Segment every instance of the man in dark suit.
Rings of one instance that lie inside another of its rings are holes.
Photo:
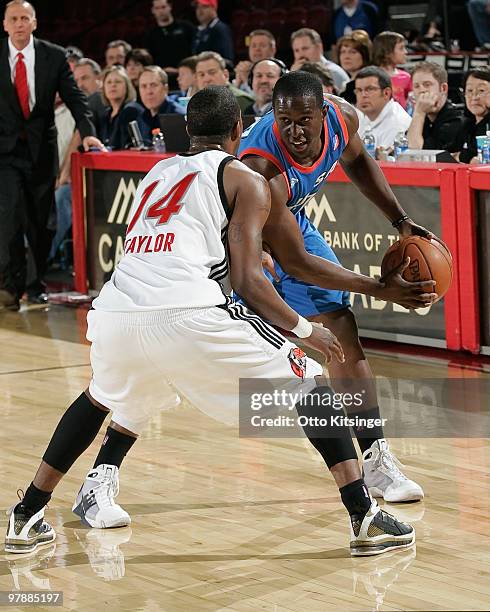
[[[96,147],[103,149],[102,143],[96,138],[85,96],[77,87],[66,59],[64,49],[45,41],[35,39],[32,35],[37,25],[34,7],[28,2],[14,0],[6,4],[3,26],[9,37],[0,42],[0,307],[18,309],[20,298],[26,288],[26,260],[24,242],[25,234],[32,250],[35,266],[35,278],[27,288],[29,302],[40,303],[47,301],[43,279],[53,231],[49,226],[53,207],[55,180],[58,172],[57,135],[54,120],[54,100],[57,92],[70,110],[81,134],[84,148]]]

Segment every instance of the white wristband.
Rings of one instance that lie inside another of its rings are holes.
[[[312,335],[313,328],[312,323],[300,315],[298,315],[299,319],[297,325],[290,331],[295,335],[300,338],[306,338]]]

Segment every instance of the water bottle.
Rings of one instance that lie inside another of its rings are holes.
[[[363,139],[363,143],[366,150],[371,157],[375,158],[376,148],[376,143],[374,134],[372,132],[371,128],[368,127],[365,132]]]
[[[486,164],[490,164],[490,130],[486,132],[486,136],[483,144],[482,155],[482,163]]]
[[[405,109],[407,113],[411,116],[413,116],[416,100],[415,101],[415,96],[413,91],[410,91],[407,96],[406,109]]]
[[[166,153],[166,145],[164,137],[160,129],[156,128],[152,130],[152,147],[154,151],[161,153]]]
[[[408,139],[404,132],[399,132],[396,136],[394,143],[394,154],[395,160],[398,159],[399,155],[406,151],[408,148]]]

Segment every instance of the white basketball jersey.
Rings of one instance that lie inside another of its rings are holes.
[[[93,304],[94,308],[107,311],[138,311],[177,308],[196,308],[220,305],[226,301],[225,294],[230,292],[226,246],[227,213],[228,209],[223,184],[223,171],[226,164],[234,158],[225,152],[214,150],[196,154],[180,155],[161,161],[155,165],[138,186],[130,214],[123,256]]]

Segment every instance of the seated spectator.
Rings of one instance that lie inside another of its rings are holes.
[[[386,150],[392,148],[396,137],[399,132],[406,132],[412,119],[406,112],[392,97],[392,86],[390,77],[382,68],[375,66],[369,66],[362,69],[355,78],[355,90],[359,120],[359,134],[362,140],[367,129],[370,128],[375,138],[376,149],[382,147]]]
[[[306,62],[301,66],[301,71],[306,72],[313,74],[319,78],[322,83],[323,93],[326,94],[336,94],[333,78],[328,70],[322,63],[318,62],[315,63],[311,62]]]
[[[74,68],[79,60],[83,58],[83,52],[77,47],[71,45],[66,48],[65,52],[65,56],[73,73]]]
[[[199,24],[193,43],[193,54],[199,54],[205,51],[213,51],[219,54],[224,58],[233,62],[234,56],[234,52],[232,36],[229,26],[220,20],[217,13],[218,5],[218,0],[195,0],[196,12],[196,17]]]
[[[139,78],[145,66],[154,65],[153,57],[151,55],[146,49],[141,48],[137,48],[131,50],[126,56],[124,66],[131,81],[136,91],[138,92],[138,84]]]
[[[337,92],[342,92],[346,84],[349,80],[347,73],[336,63],[326,59],[323,54],[323,44],[320,35],[315,30],[308,28],[302,28],[292,33],[291,38],[291,45],[294,56],[294,62],[291,67],[291,71],[300,70],[303,63],[308,62],[322,62],[332,75]]]
[[[232,85],[229,80],[229,73],[226,67],[225,61],[219,54],[212,51],[207,51],[197,55],[196,74],[196,79],[198,90],[211,85],[223,85],[227,86],[236,98],[242,112],[254,102],[254,98]]]
[[[76,151],[81,144],[81,138],[78,130],[73,131],[70,142],[66,149],[60,151],[60,141],[58,140],[59,159],[61,163],[56,185],[55,197],[56,213],[56,233],[53,239],[49,256],[50,261],[54,260],[58,250],[72,224],[72,199],[71,176],[71,154]],[[84,92],[88,99],[88,104],[93,116],[92,120],[98,134],[101,119],[107,108],[102,100],[101,91],[102,84],[101,75],[101,69],[98,63],[91,59],[82,57],[74,67],[73,74],[78,87]]]
[[[349,35],[352,31],[361,29],[366,31],[369,37],[373,38],[378,30],[378,8],[375,3],[364,0],[341,0],[341,5],[338,9],[334,11],[333,20],[333,28],[334,42],[344,36]]]
[[[136,101],[136,92],[124,68],[119,65],[114,65],[104,69],[102,83],[102,97],[104,102],[108,107],[101,121],[98,134],[101,140],[108,149],[115,150],[123,149],[130,145],[131,141],[128,130],[128,124],[139,117],[144,110]]]
[[[252,94],[252,90],[248,83],[251,68],[253,64],[261,60],[275,57],[276,51],[276,42],[274,36],[270,31],[262,29],[258,29],[251,32],[248,37],[249,41],[248,48],[249,59],[241,61],[236,65],[235,70],[236,75],[233,84],[247,93]]]
[[[458,131],[453,142],[448,149],[452,152],[455,152],[455,158],[464,163],[479,163],[476,137],[485,135],[490,129],[490,68],[487,66],[468,71],[465,76],[464,83],[464,91],[466,107],[469,112],[469,116],[465,118]]]
[[[490,0],[469,0],[467,6],[468,13],[473,26],[474,32],[479,44],[482,49],[490,50]]]
[[[272,109],[272,94],[274,86],[283,73],[287,70],[282,61],[274,59],[265,59],[257,61],[252,67],[252,89],[255,96],[255,102],[243,110],[243,115],[254,115],[257,117],[261,117]]]
[[[98,134],[101,117],[105,114],[106,107],[102,99],[101,89],[102,85],[101,74],[102,70],[98,63],[89,58],[82,58],[77,64],[74,69],[74,77],[78,87],[84,92],[88,99],[89,108],[92,112],[94,125]]]
[[[181,60],[191,55],[193,42],[195,35],[196,27],[188,21],[174,19],[172,12],[172,2],[168,0],[153,0],[151,10],[156,22],[155,27],[148,32],[145,45],[154,59],[154,64],[163,68],[169,77],[175,81],[177,74],[177,68]]]
[[[448,99],[448,73],[440,64],[426,61],[417,63],[412,71],[412,78],[415,103],[412,121],[407,133],[409,146],[413,149],[446,149],[454,139],[462,120],[462,114]]]
[[[106,45],[105,56],[106,67],[109,67],[113,65],[117,65],[124,66],[126,55],[130,52],[132,48],[130,44],[123,40],[118,39],[110,42]]]
[[[400,64],[406,64],[407,51],[406,46],[407,42],[404,36],[395,32],[386,31],[379,34],[373,39],[373,64],[382,68],[390,75],[392,83],[393,93],[393,98],[406,110],[407,98],[410,91],[412,91],[412,84],[410,74],[396,67]]]
[[[48,258],[48,263],[53,260],[68,230],[71,226],[71,220],[72,216],[71,207],[71,185],[69,181],[61,184],[58,176],[55,193],[56,221],[56,232],[53,238]],[[61,162],[65,161],[73,135],[75,124],[73,117],[57,93],[55,100],[55,124],[57,132],[57,138],[58,158]]]
[[[196,70],[197,56],[190,56],[185,58],[179,63],[177,81],[180,90],[177,95],[190,98],[197,91],[196,78]]]
[[[160,128],[159,115],[164,114],[178,114],[185,115],[185,108],[180,105],[175,101],[168,98],[168,77],[164,70],[158,66],[149,66],[144,68],[139,81],[139,88],[144,111],[138,118],[138,122],[145,146],[151,145],[152,137],[151,131],[156,128]]]
[[[338,40],[336,46],[337,60],[341,67],[347,72],[351,79],[346,85],[344,90],[340,95],[350,103],[356,105],[356,97],[354,92],[355,84],[355,77],[360,70],[371,63],[371,58],[372,44],[366,31],[364,30],[354,30],[351,34],[345,35]]]

